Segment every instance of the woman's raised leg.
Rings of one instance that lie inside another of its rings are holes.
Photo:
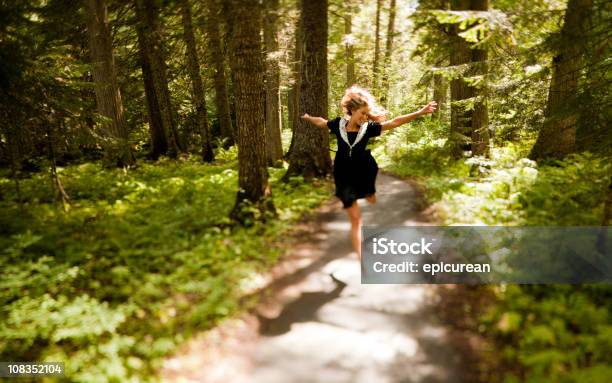
[[[376,194],[374,194],[376,193],[372,194],[366,197],[366,200],[371,204],[375,204],[376,202]]]
[[[346,209],[349,216],[350,221],[351,225],[351,240],[354,251],[358,254],[359,258],[361,258],[361,222],[360,209],[356,200],[350,207]]]

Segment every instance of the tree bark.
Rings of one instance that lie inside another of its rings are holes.
[[[294,85],[291,85],[288,90],[287,92],[286,99],[287,103],[288,121],[288,125],[292,132],[294,131],[294,121],[293,121],[296,114],[295,109],[295,105],[294,98],[295,100],[294,91],[295,93]],[[286,157],[289,152],[289,149],[285,155]]]
[[[290,87],[289,94],[289,100],[290,104],[288,105],[289,115],[289,121],[292,132],[292,135],[289,147],[285,156],[286,159],[291,158],[291,154],[294,146],[296,136],[295,132],[300,120],[298,105],[301,83],[301,68],[303,44],[303,35],[302,20],[300,16],[296,23],[294,50],[292,70],[293,76],[293,82]],[[297,6],[299,10],[301,6],[301,0],[297,0]]]
[[[168,146],[167,133],[163,124],[154,85],[153,75],[150,63],[150,55],[147,51],[146,46],[146,40],[143,29],[139,27],[137,30],[140,49],[140,60],[143,76],[145,95],[147,106],[148,116],[149,134],[151,142],[151,150],[149,155],[152,159],[157,160],[162,155],[166,154],[168,150]]]
[[[230,18],[232,25],[230,39],[230,46],[233,57],[231,64],[234,80],[233,84],[236,101],[237,125],[239,130],[238,141],[239,185],[240,190],[237,194],[236,203],[230,214],[231,218],[246,223],[258,217],[252,209],[242,209],[252,204],[259,213],[275,212],[268,180],[268,172],[266,164],[265,133],[265,97],[264,76],[265,72],[260,34],[260,28],[262,20],[262,6],[249,0],[231,0]]]
[[[598,235],[597,247],[599,251],[603,254],[609,254],[608,246],[609,244],[609,238],[608,234],[609,230],[609,226],[612,226],[612,177],[608,186],[606,196],[605,194],[604,209],[603,216],[600,231]]]
[[[303,34],[301,74],[301,81],[299,95],[298,116],[308,113],[314,116],[327,117],[328,102],[327,97],[328,89],[327,66],[327,0],[302,0],[301,7],[301,23],[303,30],[309,32]],[[329,139],[328,132],[313,126],[300,118],[294,132],[295,142],[291,152],[289,168],[282,180],[288,181],[291,176],[301,175],[308,180],[314,177],[323,177],[329,175],[331,171],[331,158],[329,154]]]
[[[473,73],[477,75],[483,76],[483,82],[478,86],[472,86],[474,96],[478,97],[474,105],[474,109],[472,113],[471,128],[471,142],[472,155],[489,156],[489,141],[488,118],[486,77],[487,75],[487,50],[484,48],[472,49],[472,63],[474,67]],[[488,11],[488,0],[472,0],[471,10],[478,11]]]
[[[593,0],[569,0],[564,18],[564,24],[561,30],[558,52],[553,59],[552,72],[552,77],[549,88],[547,104],[545,112],[545,120],[529,157],[535,160],[548,157],[561,158],[574,151],[575,147],[578,112],[576,102],[576,97],[579,91],[579,78],[584,59],[584,49],[586,42],[586,34],[584,20],[589,19],[593,9]]]
[[[267,160],[269,166],[282,166],[282,160],[283,156],[281,134],[281,127],[280,72],[278,53],[279,47],[277,27],[279,2],[278,0],[265,1],[266,7],[266,12],[264,24],[264,37],[266,52],[266,138]]]
[[[103,137],[103,146],[105,150],[106,162],[115,164],[120,167],[135,164],[135,158],[129,146],[127,126],[124,113],[120,90],[118,85],[106,3],[105,0],[87,0],[86,4],[87,24],[89,39],[90,57],[92,64],[92,75],[95,85],[96,102],[99,114],[106,118],[101,124],[101,130]]]
[[[604,211],[602,223],[602,226],[612,226],[612,177],[607,190],[606,198],[604,206]]]
[[[236,131],[233,127],[228,97],[227,82],[225,71],[225,54],[222,49],[219,22],[222,18],[219,14],[219,6],[216,0],[209,0],[206,26],[208,37],[208,48],[210,52],[211,63],[213,68],[214,74],[215,102],[220,129],[220,135],[225,141],[224,149],[230,146],[237,142],[237,136]]]
[[[171,157],[176,157],[179,151],[184,151],[180,143],[169,92],[164,59],[162,41],[162,34],[158,18],[159,8],[157,5],[157,0],[136,0],[136,8],[141,48],[147,57],[148,64],[150,71],[152,83],[154,89],[163,128],[167,136],[168,148],[167,154]]]
[[[376,4],[375,39],[375,46],[373,63],[372,80],[372,89],[375,94],[378,93],[379,80],[379,76],[380,44],[380,22],[381,10],[383,6],[383,0],[377,0]]]
[[[606,64],[612,55],[611,50],[612,46],[609,42],[610,20],[608,16],[612,10],[612,2],[594,2],[590,17],[582,22],[585,32],[584,36],[585,42],[583,69],[584,67],[584,80],[581,84],[581,101],[578,109],[580,114],[576,132],[576,151],[607,152],[612,156],[612,126],[609,122],[612,118],[610,114],[610,89],[612,85],[612,76],[610,76],[610,67]]]
[[[438,106],[437,110],[432,114],[431,119],[434,120],[443,120],[446,112],[446,108],[448,88],[448,82],[443,75],[434,73],[433,78],[433,99],[437,102]]]
[[[382,85],[381,96],[381,101],[385,107],[388,107],[389,91],[389,82],[392,51],[393,51],[393,39],[395,32],[395,24],[396,4],[396,0],[391,0],[389,11],[389,17],[388,24],[387,37],[385,51],[385,55],[383,69]]]
[[[451,155],[456,159],[461,158],[464,149],[471,149],[471,129],[472,111],[467,109],[462,101],[474,97],[473,89],[466,82],[461,74],[461,77],[451,79],[451,125],[449,143],[451,146]],[[455,24],[450,27],[451,33],[451,44],[450,65],[454,67],[470,63],[472,59],[472,53],[468,44],[459,34],[459,26]],[[451,10],[464,11],[470,9],[470,0],[451,0]]]
[[[193,92],[193,98],[196,110],[196,121],[201,139],[202,150],[201,153],[203,161],[208,162],[214,161],[214,155],[211,142],[211,138],[207,116],[204,87],[200,72],[200,67],[195,38],[189,0],[179,0],[179,4],[181,8],[183,26],[184,38],[186,45],[187,64],[192,82]]]

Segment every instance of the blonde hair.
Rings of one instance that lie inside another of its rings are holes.
[[[388,111],[379,105],[376,100],[369,91],[356,85],[353,85],[346,90],[341,102],[341,106],[343,111],[346,116],[350,116],[353,111],[365,106],[369,106],[369,117],[376,122],[381,122],[386,120]]]

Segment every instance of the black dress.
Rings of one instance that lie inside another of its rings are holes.
[[[333,172],[336,190],[335,195],[343,202],[343,208],[349,208],[358,199],[366,197],[376,192],[375,183],[378,170],[377,164],[370,152],[366,147],[370,137],[380,136],[382,128],[381,123],[370,121],[360,128],[365,130],[358,143],[354,144],[358,136],[358,132],[347,132],[346,138],[351,145],[355,144],[351,149],[342,136],[340,129],[341,117],[326,122],[331,133],[335,134],[338,142],[338,149],[335,156],[333,167]],[[342,122],[344,127],[348,122],[345,120]]]

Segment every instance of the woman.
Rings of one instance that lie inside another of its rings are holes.
[[[333,171],[336,190],[335,195],[343,202],[343,208],[347,210],[351,224],[351,238],[353,249],[361,258],[361,219],[359,206],[356,200],[364,198],[373,205],[376,201],[375,181],[378,170],[377,164],[366,146],[369,138],[381,135],[382,131],[394,129],[413,120],[419,116],[434,112],[438,104],[433,100],[417,112],[396,117],[386,122],[386,111],[377,104],[373,96],[366,90],[357,86],[351,86],[345,93],[341,101],[341,106],[345,117],[338,117],[329,121],[321,117],[314,117],[304,114],[303,119],[321,128],[329,128],[330,132],[336,135],[338,142],[338,150],[334,160]]]

